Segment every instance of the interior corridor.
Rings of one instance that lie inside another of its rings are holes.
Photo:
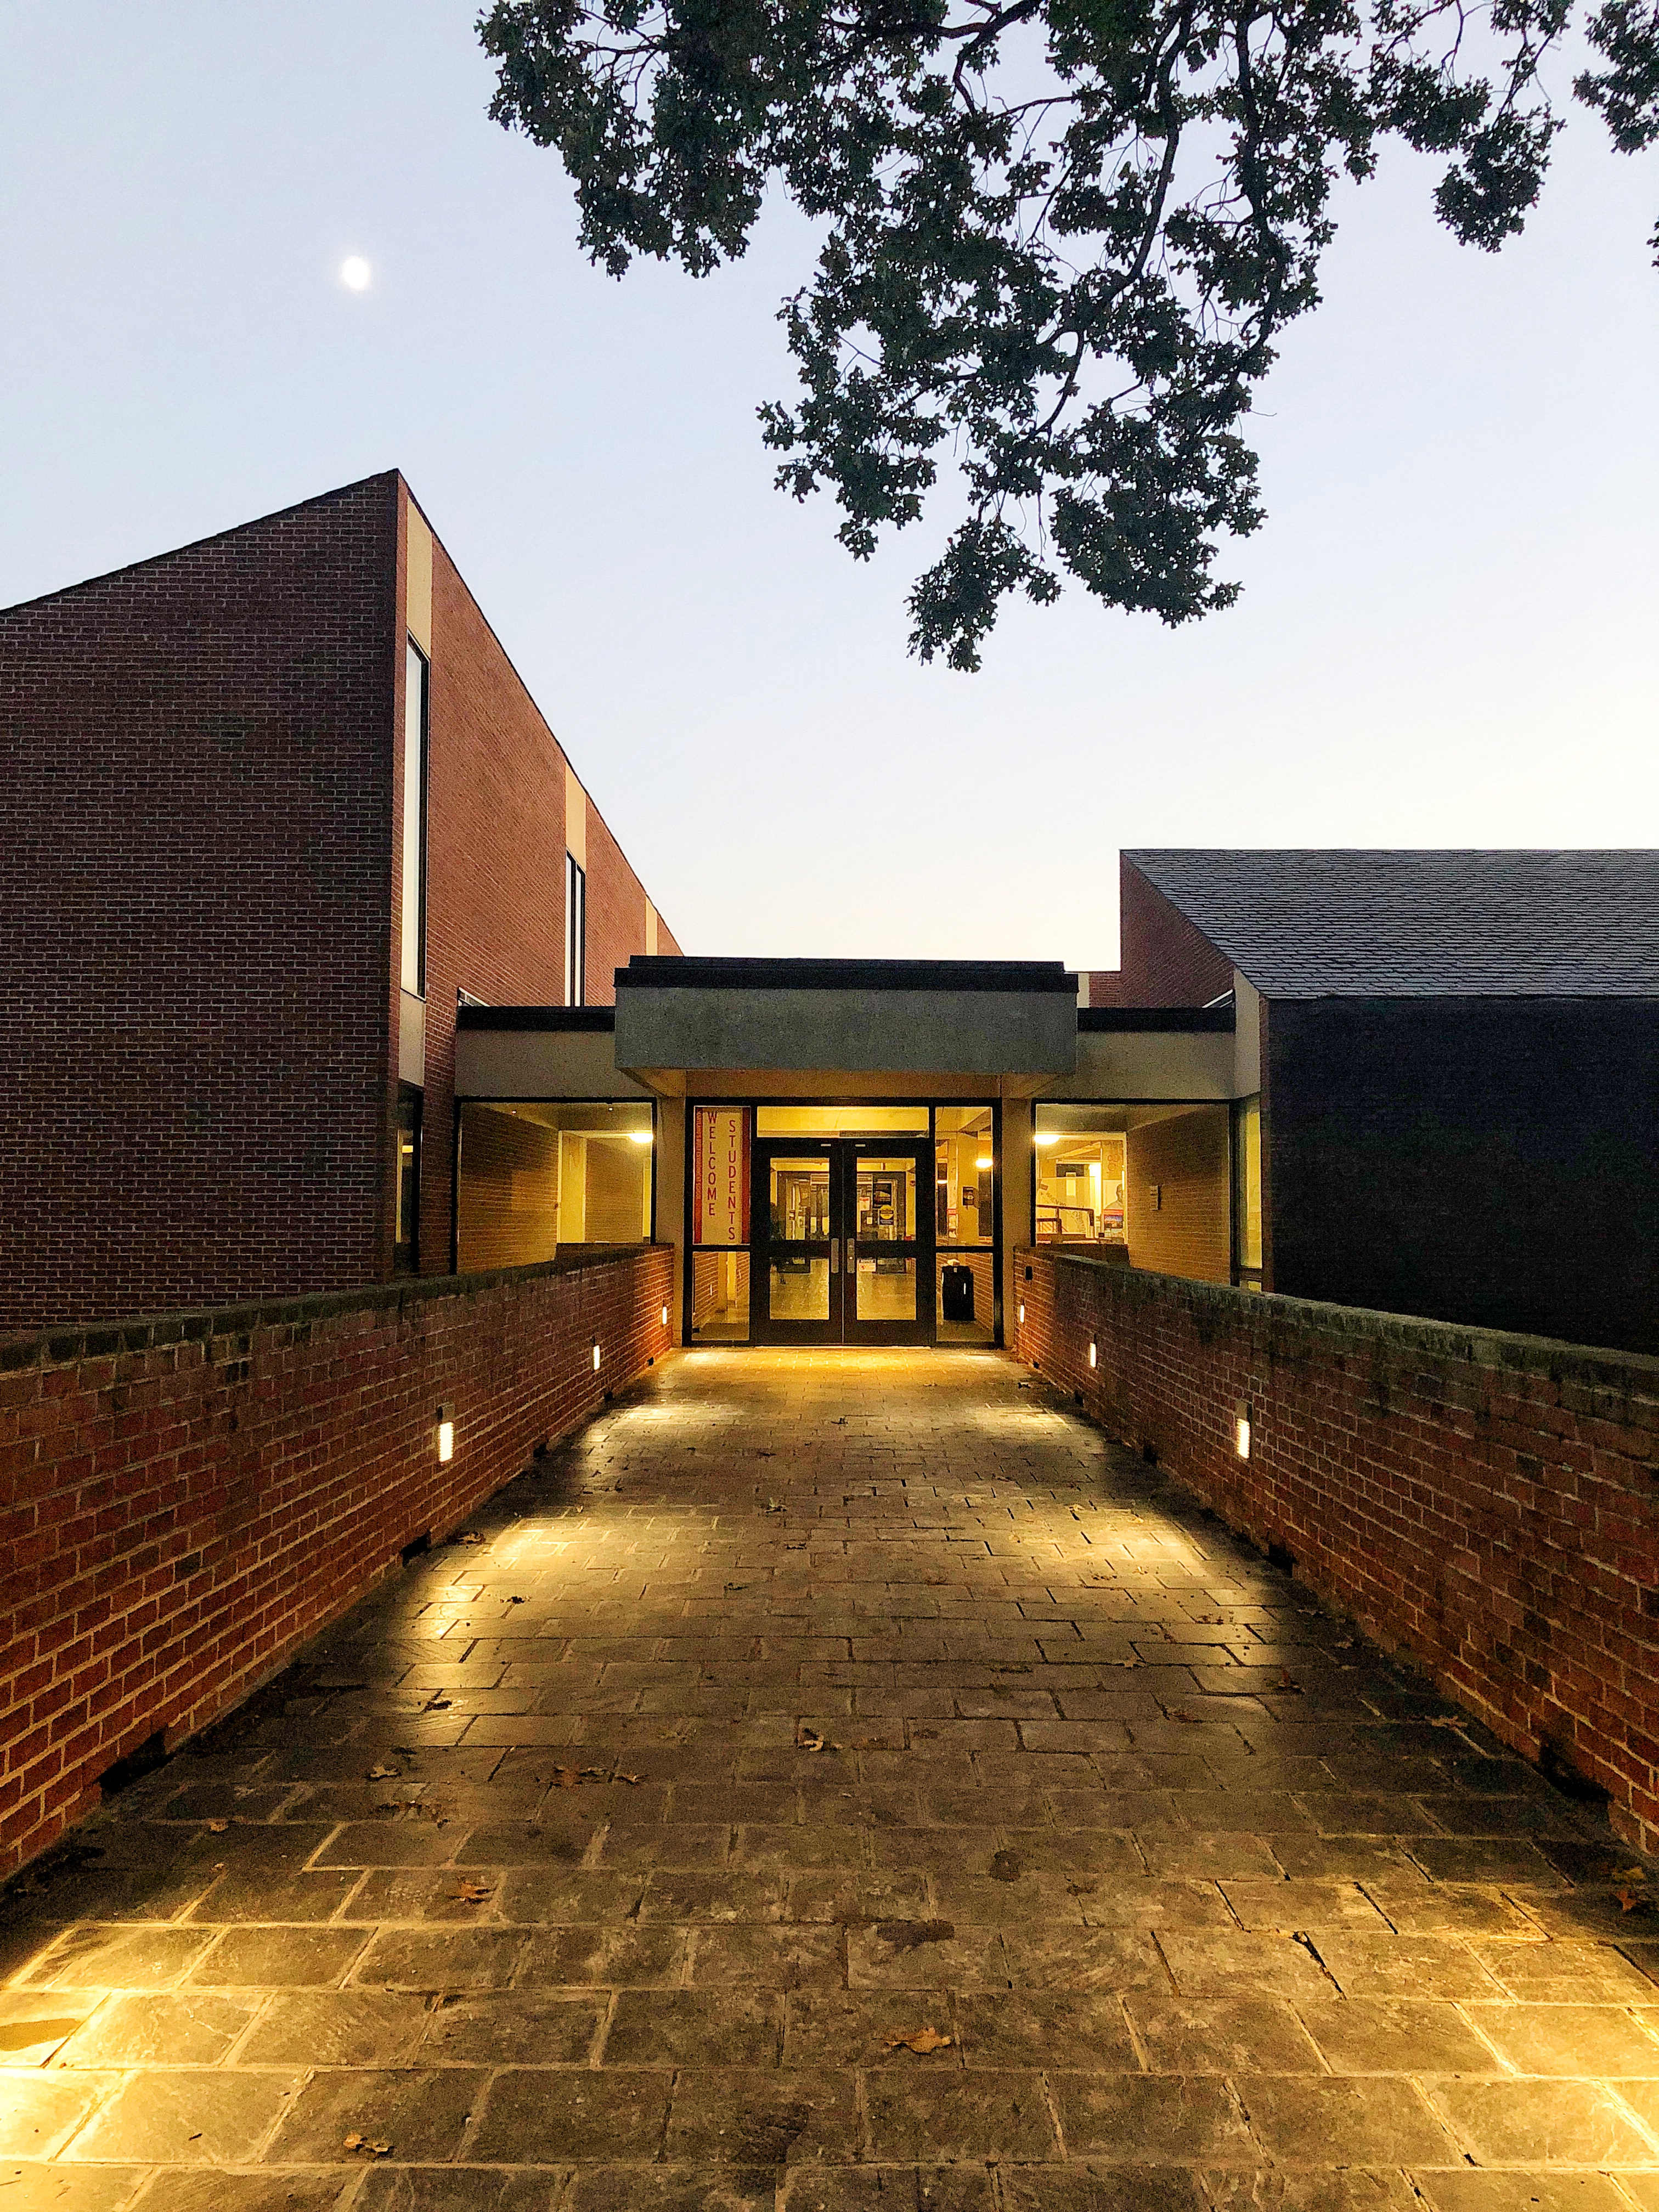
[[[1650,1870],[1455,1711],[1000,1354],[700,1350],[675,1357],[344,1619],[266,1691],[112,1802],[0,1897],[0,2207],[66,2212],[1659,2212],[1659,1919]]]

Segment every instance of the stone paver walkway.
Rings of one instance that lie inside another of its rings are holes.
[[[423,1559],[316,1644],[271,1690],[125,1795],[4,1896],[0,2211],[599,2212],[1290,2212],[1659,2211],[1659,1917],[1633,1856],[1163,1482],[994,1355],[701,1353],[678,1358],[494,1500],[467,1539]]]

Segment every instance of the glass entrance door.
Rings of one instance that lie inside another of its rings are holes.
[[[758,1291],[751,1317],[755,1341],[779,1344],[932,1343],[935,1335],[933,1223],[930,1208],[921,1201],[928,1188],[928,1146],[921,1140],[831,1139],[821,1143],[779,1140],[756,1145],[750,1280]]]
[[[844,1146],[846,1302],[844,1341],[871,1343],[932,1343],[935,1335],[933,1212],[923,1198],[932,1193],[927,1145],[852,1139]]]

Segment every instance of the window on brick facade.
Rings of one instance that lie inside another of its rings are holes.
[[[1234,1108],[1233,1151],[1235,1181],[1234,1212],[1236,1279],[1246,1287],[1261,1289],[1262,1264],[1262,1216],[1261,1099],[1259,1096],[1238,1102]]]
[[[569,852],[566,852],[564,1004],[574,1007],[586,1005],[586,872]]]
[[[394,1273],[418,1273],[420,1156],[422,1125],[422,1097],[413,1087],[404,1085],[399,1088],[396,1140]]]
[[[459,1102],[456,1230],[458,1267],[462,1273],[535,1263],[551,1259],[561,1246],[645,1242],[652,1236],[654,1182],[653,1109],[649,1102],[465,1101]]]
[[[1039,1103],[1034,1113],[1033,1231],[1036,1241],[1088,1245],[1103,1256],[1154,1272],[1224,1283],[1235,1279],[1231,1109],[1221,1103]]]
[[[401,982],[405,992],[424,995],[426,961],[428,734],[429,729],[429,666],[425,656],[412,640],[406,641],[402,865]]]

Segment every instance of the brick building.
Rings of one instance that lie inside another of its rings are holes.
[[[0,1325],[13,1327],[359,1285],[451,1263],[455,1016],[461,1000],[605,1000],[617,963],[675,943],[400,476],[392,471],[0,614],[0,757],[5,796],[0,867],[7,1007],[0,1077]]]
[[[401,478],[392,472],[0,615],[8,1015],[0,1081],[0,1326],[21,1327],[541,1263],[570,1245],[672,1244],[674,1328],[685,1341],[1001,1343],[1017,1324],[1016,1249],[1053,1243],[1139,1270],[1644,1351],[1659,1344],[1659,857],[1650,853],[1139,852],[1122,856],[1121,969],[1075,975],[1058,963],[684,959]]]

